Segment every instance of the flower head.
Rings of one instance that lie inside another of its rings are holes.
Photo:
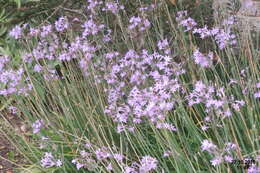
[[[67,18],[65,17],[60,17],[55,23],[55,27],[58,32],[61,32],[68,28],[69,24]]]
[[[212,65],[213,53],[211,52],[207,55],[202,54],[198,49],[196,49],[193,54],[193,58],[194,58],[196,64],[200,65],[202,67],[206,67],[206,68],[211,66]]]
[[[144,156],[141,161],[141,165],[140,166],[139,171],[143,173],[148,173],[148,172],[157,168],[158,161],[154,158],[150,156]]]
[[[33,132],[34,134],[39,133],[37,132],[41,132],[40,131],[44,126],[43,120],[37,120],[32,124]]]
[[[213,143],[208,140],[203,140],[201,147],[202,151],[206,151],[210,152],[214,151],[217,147],[217,146],[213,144]]]
[[[213,166],[216,166],[223,162],[223,158],[221,156],[217,156],[210,161]]]
[[[22,34],[22,30],[23,31],[21,27],[17,25],[9,32],[9,34],[10,36],[16,39],[17,39],[21,38]]]

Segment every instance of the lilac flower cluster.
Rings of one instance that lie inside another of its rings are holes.
[[[232,35],[230,28],[226,30],[223,29],[219,30],[219,31],[215,36],[215,40],[217,43],[220,49],[224,49],[227,45],[234,45],[238,42],[234,39],[237,37],[233,34]]]
[[[157,167],[158,161],[154,158],[150,156],[144,156],[141,160],[140,166],[141,165],[139,169],[139,172],[146,173],[150,172],[151,171],[156,169]]]
[[[55,23],[55,27],[58,32],[62,32],[63,31],[69,27],[68,19],[65,17],[60,17]]]
[[[8,109],[12,114],[17,114],[18,112],[18,111],[17,107],[13,106],[9,106]]]
[[[180,24],[181,25],[184,27],[186,27],[186,30],[183,31],[186,32],[191,30],[198,24],[194,21],[195,20],[189,17],[188,18],[181,21]]]
[[[37,120],[32,124],[33,132],[34,134],[39,133],[42,128],[44,127],[44,123],[43,120]]]
[[[9,59],[7,56],[0,56],[0,64],[1,62],[0,69],[0,95],[7,96],[12,94],[23,95],[27,96],[29,91],[33,88],[32,87],[27,81],[30,79],[24,77],[24,69],[21,67],[16,70],[12,69],[8,67]]]
[[[32,28],[32,26],[29,30],[29,32],[28,36],[34,37],[38,35],[40,31],[40,30],[36,28]]]
[[[124,6],[122,5],[117,4],[119,3],[111,2],[106,2],[105,5],[105,7],[101,10],[106,11],[110,11],[114,14],[116,14],[120,11],[118,10],[124,10]]]
[[[103,29],[104,29],[105,25],[96,23],[93,19],[94,18],[91,18],[85,22],[83,26],[84,30],[84,32],[82,34],[83,38],[84,37],[91,35],[95,35]]]
[[[51,34],[52,32],[52,30],[53,26],[51,25],[44,25],[46,26],[42,26],[40,34],[41,37],[44,38]]]
[[[208,29],[208,26],[207,25],[202,28],[194,28],[193,33],[194,34],[198,34],[201,36],[199,37],[203,39],[210,36],[215,35],[218,33],[219,29],[217,28],[213,28],[212,30]]]
[[[102,163],[108,163],[106,167],[109,170],[113,170],[113,168],[111,162],[112,160],[116,161],[119,165],[123,165],[123,159],[125,159],[125,156],[119,153],[113,152],[115,153],[111,153],[111,151],[106,147],[102,147],[94,149],[95,147],[91,144],[89,142],[87,146],[86,144],[86,149],[80,151],[80,155],[74,159],[73,158],[72,163],[76,165],[77,170],[81,169],[82,168],[88,169],[90,171],[98,167]]]
[[[41,166],[44,168],[50,168],[56,166],[56,167],[60,167],[62,166],[62,162],[61,160],[57,160],[53,157],[52,153],[47,152],[43,155],[45,156],[41,159]]]
[[[140,32],[145,30],[149,28],[151,24],[148,19],[147,19],[144,17],[137,16],[139,17],[134,16],[130,18],[130,21],[129,19],[130,25],[128,27],[129,30],[133,30],[136,29]]]
[[[59,44],[59,40],[57,35],[53,33],[50,38],[46,39],[42,39],[38,42],[37,46],[35,46],[31,52],[32,53],[24,53],[23,55],[23,59],[26,63],[31,64],[34,59],[37,60],[45,59],[48,60],[54,60],[57,55],[58,49],[60,48]]]
[[[231,17],[223,21],[222,26],[218,27],[215,27],[209,30],[207,26],[205,26],[201,28],[197,28],[197,23],[192,18],[188,17],[187,16],[187,11],[178,11],[176,19],[180,26],[186,27],[186,30],[183,32],[192,31],[193,34],[199,34],[200,36],[200,38],[204,39],[211,36],[212,37],[213,37],[216,42],[221,50],[228,46],[229,45],[235,45],[237,42],[235,38],[237,37],[231,32],[231,26],[235,23],[234,21],[234,17]]]
[[[95,160],[91,158],[93,157],[90,156],[92,156],[91,154],[83,150],[84,151],[80,151],[80,155],[79,157],[72,160],[72,163],[76,165],[77,170],[81,169],[82,168],[86,168],[91,171],[92,170],[96,168],[98,166]]]
[[[260,83],[259,81],[256,85],[256,87],[258,91],[255,92],[254,95],[255,98],[260,98]]]
[[[178,23],[179,21],[179,25],[183,26],[181,27],[185,27],[187,28],[183,31],[186,32],[187,32],[193,29],[197,24],[194,19],[193,19],[189,17],[187,19],[187,11],[179,11],[177,14],[176,20],[177,20]]]
[[[193,91],[186,97],[188,101],[189,106],[192,106],[196,104],[204,104],[206,109],[205,108],[205,112],[209,115],[205,118],[205,123],[210,122],[213,117],[211,115],[217,114],[218,116],[227,117],[231,116],[232,115],[231,108],[235,110],[236,111],[240,111],[241,107],[245,105],[245,102],[242,100],[235,100],[233,96],[232,95],[228,97],[225,93],[225,91],[223,87],[218,89],[215,87],[211,85],[207,85],[205,84],[201,81],[197,81],[195,84]]]
[[[193,57],[194,59],[196,64],[200,65],[200,66],[205,68],[210,67],[212,66],[213,58],[213,53],[211,52],[208,53],[208,55],[205,55],[201,53],[197,48],[193,53]]]
[[[151,11],[155,9],[156,5],[154,4],[148,4],[150,5],[143,6],[138,9],[138,11],[142,12],[143,13]]]
[[[214,144],[211,141],[207,140],[203,140],[202,142],[201,149],[202,151],[206,151],[211,154],[213,155],[213,159],[211,160],[210,161],[213,166],[216,166],[224,162],[231,163],[233,161],[232,152],[238,147],[234,144],[229,142],[224,144],[226,145],[221,149],[220,149]]]
[[[89,10],[93,16],[94,15],[98,12],[97,11],[101,10],[100,9],[100,7],[103,3],[103,1],[99,0],[87,0],[88,4],[87,6],[87,10]]]
[[[136,162],[134,161],[130,164],[126,161],[131,160],[122,154],[117,152],[116,147],[113,147],[109,148],[104,146],[100,147],[98,147],[93,144],[89,142],[88,141],[85,145],[81,145],[82,143],[80,145],[79,155],[72,160],[72,163],[76,166],[77,170],[84,169],[91,171],[99,167],[104,167],[108,171],[114,171],[114,169],[116,165],[114,164],[117,164],[117,168],[120,167],[124,173],[147,173],[157,169],[158,165],[158,163],[157,159],[152,157],[148,155],[141,158],[140,162]],[[76,141],[75,144],[77,143]]]
[[[260,167],[255,164],[252,165],[247,169],[248,173],[260,173]]]
[[[134,162],[130,165],[132,166],[125,166],[124,169],[124,173],[148,173],[152,171],[157,169],[157,165],[158,163],[157,159],[154,158],[150,156],[143,156],[140,162],[141,163]]]
[[[22,27],[21,27],[17,25],[17,26],[14,27],[9,33],[10,36],[16,39],[18,39],[22,37],[23,31]]]
[[[171,50],[167,39],[162,40],[158,41],[157,46],[159,50],[163,50],[166,55],[169,55],[171,52]]]
[[[149,54],[145,50],[140,54],[130,49],[122,58],[115,56],[119,54],[111,54],[107,64],[111,64],[111,67],[105,71],[110,71],[110,73],[106,73],[104,77],[111,87],[108,91],[108,107],[106,108],[105,113],[112,117],[119,125],[120,133],[124,129],[132,130],[131,126],[134,124],[139,124],[146,120],[148,120],[158,128],[162,128],[170,130],[176,130],[173,126],[165,122],[167,111],[172,110],[175,103],[174,95],[181,91],[181,86],[178,81],[178,75],[185,73],[180,67],[181,65],[173,62],[169,56],[164,56],[157,53]],[[127,82],[129,86],[125,86]]]
[[[27,35],[28,37],[32,37],[41,36],[41,39],[45,38],[53,33],[53,27],[50,23],[49,25],[45,25],[39,28],[29,28],[29,33]],[[63,29],[64,29],[68,27],[68,23],[66,18],[62,17],[55,22],[55,27],[57,31],[61,31],[63,27]]]
[[[44,78],[47,80],[58,79],[56,72],[52,66],[43,66],[39,64],[35,64],[35,59],[37,62],[42,59],[48,60],[46,62],[51,64],[54,62],[70,61],[73,59],[79,59],[79,65],[85,74],[87,74],[89,63],[95,52],[98,48],[98,46],[95,47],[90,44],[86,36],[91,35],[96,35],[99,30],[96,29],[96,24],[92,23],[94,20],[87,20],[83,26],[84,30],[82,34],[84,37],[77,37],[72,41],[68,43],[63,41],[54,33],[50,33],[48,38],[42,38],[38,43],[36,47],[30,53],[26,53],[23,55],[23,59],[28,65],[34,64],[33,70],[38,73],[44,72]],[[99,25],[100,29],[104,25]],[[82,57],[81,59],[78,57]],[[60,19],[59,20],[55,22],[58,22]]]
[[[53,29],[54,27],[57,32],[61,32],[69,27],[68,19],[65,17],[60,17],[53,25],[51,24],[45,25],[39,28],[29,28],[29,31],[27,35],[23,33],[23,28],[18,26],[13,29],[20,32],[11,32],[11,35],[17,39],[21,37],[22,33],[30,38],[33,37],[40,37],[39,41],[32,51],[23,54],[22,57],[26,65],[30,66],[34,72],[41,74],[46,81],[55,80],[59,79],[59,78],[53,64],[58,64],[64,61],[70,61],[73,59],[79,59],[79,66],[82,70],[85,75],[88,75],[87,71],[89,70],[90,60],[94,57],[94,53],[101,47],[99,46],[93,46],[95,43],[92,45],[91,40],[87,37],[99,34],[99,35],[103,36],[103,41],[108,42],[111,40],[111,34],[112,30],[108,29],[106,34],[100,31],[105,31],[105,25],[99,23],[95,18],[94,11],[89,17],[87,21],[82,25],[83,31],[80,37],[76,37],[74,41],[67,42],[61,39]],[[28,84],[26,84],[29,78],[23,79],[26,77],[23,77],[24,71],[22,67],[17,71],[11,70],[7,70],[5,67],[6,62],[1,63],[1,72],[3,87],[0,91],[0,94],[4,95],[17,94],[27,94],[27,92],[31,90],[32,86]],[[104,5],[106,5],[106,10],[110,11],[115,12],[112,7],[116,6],[121,9],[124,8],[117,3],[109,3],[109,2]],[[90,1],[88,2],[96,7],[101,9],[102,2],[94,1]],[[98,63],[93,65],[98,68]],[[44,58],[44,63],[41,62]],[[0,60],[5,60],[5,58]]]

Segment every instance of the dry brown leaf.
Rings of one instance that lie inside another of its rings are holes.
[[[168,0],[174,5],[176,5],[176,0]]]

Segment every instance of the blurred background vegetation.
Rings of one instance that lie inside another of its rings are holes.
[[[8,37],[8,33],[10,29],[16,25],[29,24],[32,26],[37,26],[42,25],[48,22],[52,22],[56,20],[59,16],[66,16],[70,19],[78,18],[81,19],[84,17],[85,11],[87,4],[87,0],[1,0],[0,3],[0,54],[6,54],[15,58],[14,65],[18,63],[19,55],[19,50],[15,43]],[[194,17],[197,21],[203,17],[203,20],[199,20],[204,23],[203,24],[212,22],[213,13],[212,8],[208,8],[212,6],[212,0],[166,0],[168,4],[172,4],[172,10],[179,9],[183,9],[187,10],[192,13]],[[137,0],[133,1],[122,0],[124,5],[126,3],[128,7],[134,7],[129,9],[129,14],[135,14],[134,10],[136,10],[135,6],[141,3]],[[154,3],[158,3],[165,0],[154,0]],[[146,2],[149,4],[150,0]],[[144,3],[144,1],[141,2]]]
[[[0,54],[6,54],[12,57],[16,57],[16,61],[18,59],[15,55],[19,54],[15,43],[8,37],[8,33],[10,29],[16,25],[29,24],[32,26],[38,26],[57,19],[60,15],[65,15],[71,18],[82,16],[84,13],[84,9],[86,6],[86,0],[1,0],[0,3]]]

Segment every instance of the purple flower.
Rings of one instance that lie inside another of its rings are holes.
[[[233,157],[229,155],[225,155],[227,156],[224,156],[224,160],[229,163],[232,163],[233,161]]]
[[[58,32],[62,32],[63,31],[69,27],[69,25],[68,21],[66,17],[60,17],[55,23],[55,27]]]
[[[17,107],[13,106],[9,106],[8,109],[8,110],[12,112],[12,114],[16,114],[18,111]]]
[[[183,31],[186,32],[191,30],[198,24],[193,20],[195,19],[193,19],[189,17],[190,18],[185,19],[181,21],[180,20],[180,25],[187,28],[186,29],[186,30]]]
[[[206,68],[212,66],[213,53],[211,51],[207,56],[203,54],[197,49],[193,52],[193,58],[195,59],[195,63],[201,66],[201,67],[205,67]]]
[[[176,20],[179,22],[187,16],[187,11],[178,11],[177,14]]]
[[[45,37],[51,33],[52,31],[52,25],[45,25],[47,26],[42,26],[41,30],[42,30],[40,34],[42,38],[43,37],[44,38]]]
[[[257,84],[256,82],[256,87],[258,90],[258,91],[254,93],[254,97],[256,98],[260,98],[260,82],[258,82]]]
[[[150,23],[148,19],[142,18],[138,16],[139,17],[132,16],[134,17],[131,17],[129,21],[130,23],[130,25],[128,27],[129,30],[134,30],[132,29],[138,28],[139,31],[143,31],[148,28],[149,28],[151,24]]]
[[[259,91],[255,93],[254,94],[255,99],[256,98],[260,98],[260,91]]]
[[[9,33],[10,36],[16,39],[17,39],[21,38],[23,30],[22,29],[20,26],[16,25]]]
[[[104,11],[110,11],[114,14],[119,13],[117,12],[121,9],[122,11],[124,8],[124,7],[122,4],[121,7],[118,3],[110,2],[106,2],[105,4],[105,8],[101,9]]]
[[[213,166],[216,166],[222,163],[223,162],[223,158],[221,156],[217,156],[211,160],[210,161]]]
[[[62,161],[60,160],[55,160],[52,154],[52,153],[47,152],[43,155],[45,156],[41,159],[41,166],[44,168],[50,168],[55,166],[60,167],[62,166]]]
[[[111,157],[111,154],[106,151],[106,148],[99,148],[101,149],[97,149],[95,152],[95,154],[98,160],[101,160]]]
[[[159,41],[157,44],[158,48],[160,49],[158,50],[164,50],[164,53],[168,55],[169,53],[170,55],[170,51],[171,51],[169,47],[169,44],[167,39],[166,39]]]
[[[210,31],[211,35],[214,36],[218,34],[220,30],[218,27],[214,27],[216,28],[212,28]]]
[[[150,156],[144,156],[141,160],[140,164],[141,164],[139,168],[139,171],[143,173],[148,173],[148,172],[156,169],[157,167],[158,161],[154,158]]]
[[[36,64],[33,69],[34,69],[35,72],[41,72],[42,70],[42,66],[37,64]]]
[[[90,19],[85,22],[83,26],[84,28],[84,32],[83,30],[82,36],[85,37],[91,35],[95,35],[105,27],[103,24],[98,25],[98,23],[97,25],[91,17]]]
[[[40,32],[40,30],[39,29],[31,28],[30,27],[29,36],[37,36]]]
[[[134,168],[127,166],[124,168],[124,172],[122,173],[138,173],[135,168]]]
[[[161,129],[166,129],[172,131],[176,131],[177,130],[172,124],[166,123],[157,123],[156,128]]]
[[[207,28],[207,26],[203,27],[205,28],[194,28],[193,33],[197,33],[201,35],[199,36],[203,39],[207,37],[212,35],[212,31]]]
[[[107,170],[109,171],[113,170],[112,164],[110,162],[106,167]]]
[[[143,12],[143,13],[146,12],[151,11],[156,7],[155,4],[151,4],[151,5],[144,6],[139,8],[138,11]]]
[[[204,131],[206,131],[209,127],[205,125],[204,125],[200,128]]]
[[[39,133],[42,128],[44,127],[44,123],[43,120],[37,120],[32,124],[33,132],[34,134]]]
[[[71,56],[71,55],[66,52],[62,52],[58,57],[59,60],[62,61],[70,61],[72,57]]]
[[[61,167],[63,163],[62,162],[60,159],[56,161],[56,165],[57,167]]]
[[[217,146],[213,144],[213,143],[208,140],[203,140],[202,143],[201,147],[202,151],[207,151],[211,153],[213,151],[217,149]]]
[[[124,158],[125,157],[121,154],[113,154],[114,160],[115,158],[118,162],[122,162]]]
[[[236,100],[235,103],[232,104],[232,107],[237,111],[239,111],[241,107],[245,105],[245,102],[242,100]]]
[[[96,13],[96,9],[99,9],[99,6],[103,4],[103,1],[97,0],[87,0],[88,4],[87,8],[91,13],[91,14],[95,15]]]
[[[254,164],[250,166],[247,171],[249,172],[247,173],[260,173],[260,167],[258,167]]]
[[[81,168],[85,166],[85,165],[86,164],[80,163],[78,159],[73,159],[72,162],[74,164],[76,164],[77,171],[78,170]]]
[[[226,26],[231,27],[229,26],[235,24],[235,20],[234,16],[230,16],[229,18],[223,20],[222,25],[224,26]]]
[[[259,81],[256,85],[256,88],[260,89],[260,83]]]
[[[159,50],[163,50],[169,46],[168,40],[166,39],[162,40],[160,40],[157,44],[157,45],[159,49]]]
[[[224,30],[225,29],[221,29],[215,36],[214,38],[218,45],[221,50],[228,46],[229,45],[235,45],[236,43],[235,37],[236,37],[235,35],[231,33],[230,29]]]

